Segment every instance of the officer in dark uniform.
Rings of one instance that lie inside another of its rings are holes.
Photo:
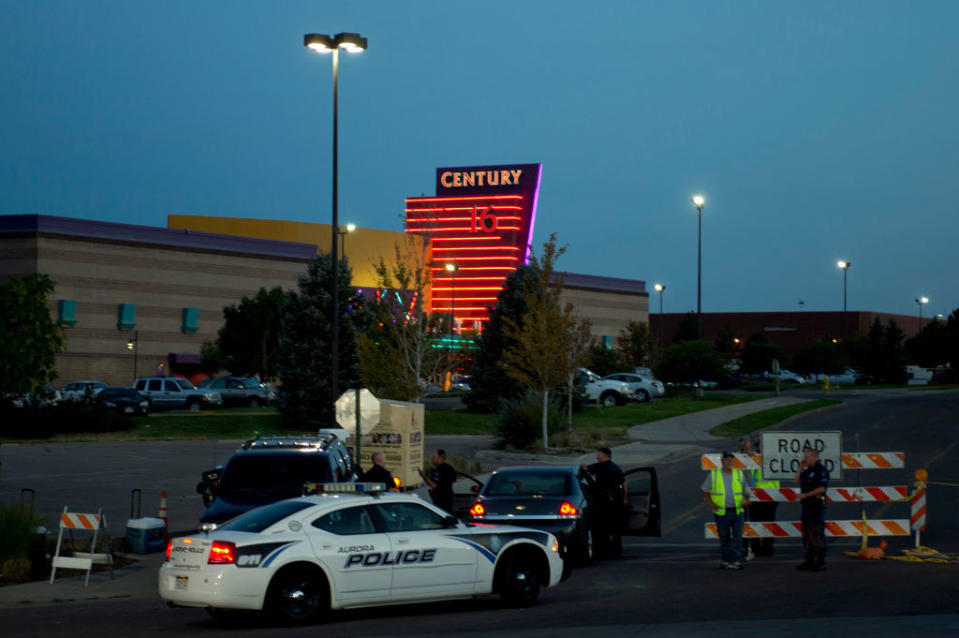
[[[395,483],[392,474],[385,466],[385,458],[382,452],[376,452],[371,455],[372,468],[363,473],[359,480],[361,482],[384,483],[387,491],[397,491]]]
[[[622,529],[625,523],[626,490],[623,473],[620,467],[611,460],[611,450],[605,446],[597,451],[597,462],[588,466],[582,466],[581,470],[589,473],[594,479],[592,505],[591,526],[593,541],[594,555],[599,558],[607,557],[618,558],[622,557]]]
[[[457,477],[456,470],[447,461],[447,455],[444,449],[438,449],[433,455],[432,460],[434,467],[433,471],[428,475],[419,467],[418,472],[430,489],[430,495],[435,505],[448,512],[453,510],[453,485]]]
[[[825,539],[825,493],[828,486],[829,473],[819,459],[817,450],[806,449],[794,481],[800,485],[799,498],[801,505],[802,536],[806,560],[795,568],[806,571],[820,571],[825,569],[826,544]]]

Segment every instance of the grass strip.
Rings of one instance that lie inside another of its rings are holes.
[[[777,424],[794,415],[821,408],[842,403],[842,401],[831,399],[821,399],[778,407],[746,415],[719,425],[711,429],[710,433],[715,436],[726,437],[737,437]]]

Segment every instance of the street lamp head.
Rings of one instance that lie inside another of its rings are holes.
[[[663,292],[666,288],[666,286],[662,284],[658,283],[657,282],[654,286],[655,291],[659,292]]]
[[[849,268],[851,266],[851,262],[844,260],[840,260],[837,262],[837,266],[841,269],[845,270]]]
[[[367,48],[367,39],[356,33],[339,33],[332,37],[325,34],[306,34],[304,37],[304,45],[319,53],[329,53],[335,49],[339,48],[352,53],[360,52]]]
[[[697,195],[692,196],[691,200],[695,207],[702,209],[706,201],[703,195]]]
[[[458,265],[451,263],[446,263],[445,265],[445,269],[449,272],[454,273],[459,269]]]
[[[929,300],[928,298],[923,296],[924,297],[916,298],[915,301],[918,304],[926,304],[930,301]]]
[[[356,229],[356,225],[351,223],[352,224],[347,224],[346,229],[347,233],[351,233],[355,231]]]

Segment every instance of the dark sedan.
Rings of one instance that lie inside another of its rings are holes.
[[[134,389],[130,387],[106,387],[96,394],[95,399],[96,405],[105,409],[125,414],[146,415],[149,407],[147,400]]]
[[[468,521],[516,525],[544,530],[556,535],[564,546],[566,554],[574,563],[589,564],[592,560],[591,505],[593,489],[590,477],[580,474],[579,467],[516,467],[499,469],[492,474],[477,496],[468,513]],[[627,535],[659,535],[660,521],[660,502],[655,468],[645,467],[625,471],[629,501],[623,533]]]

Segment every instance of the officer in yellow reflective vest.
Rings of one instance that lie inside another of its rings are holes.
[[[738,570],[743,569],[743,559],[742,536],[745,509],[750,504],[750,487],[749,478],[743,470],[733,468],[734,453],[725,450],[722,455],[722,469],[710,471],[701,487],[705,502],[713,513],[720,541],[721,559],[720,568]]]
[[[749,507],[748,513],[750,522],[771,522],[776,520],[777,501],[762,501],[754,500]],[[750,538],[749,553],[759,556],[771,556],[774,552],[772,536],[764,538]],[[755,488],[767,488],[771,489],[780,487],[780,480],[762,480],[762,471],[757,469],[750,472],[751,485]],[[758,442],[755,447],[755,453],[761,452]]]

